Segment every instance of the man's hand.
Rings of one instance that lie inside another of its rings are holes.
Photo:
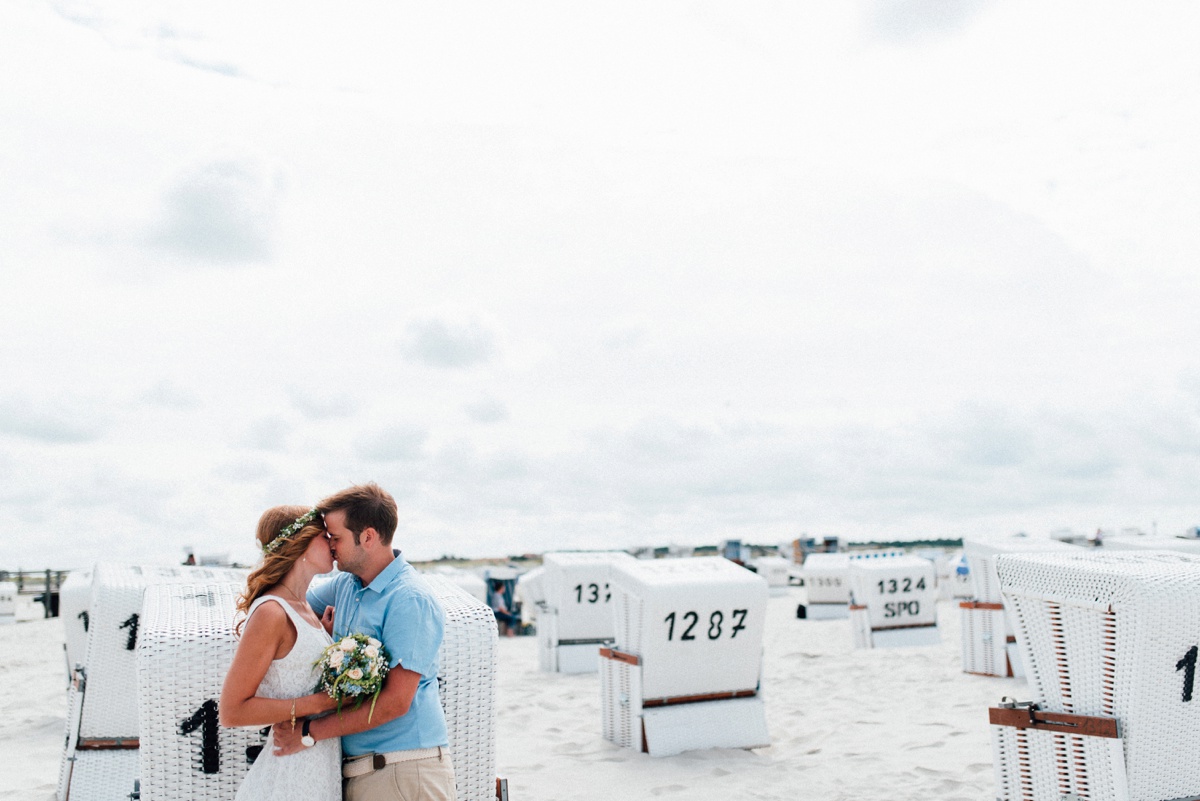
[[[324,628],[331,637],[333,636],[334,606],[327,606],[321,618],[321,623]]]
[[[300,725],[292,726],[290,720],[277,723],[272,727],[272,736],[274,743],[273,752],[275,756],[286,756],[306,749],[301,742],[302,730]]]

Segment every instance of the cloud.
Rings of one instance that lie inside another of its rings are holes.
[[[896,43],[906,44],[929,38],[953,33],[964,28],[991,3],[986,0],[954,0],[950,3],[943,0],[863,0],[862,5],[869,32],[879,39]]]
[[[432,367],[443,368],[460,368],[487,362],[494,353],[494,334],[476,321],[460,324],[435,319],[412,323],[408,328],[408,336],[403,346],[404,351],[410,360]]]
[[[47,444],[67,444],[89,442],[99,439],[106,427],[90,409],[84,409],[81,404],[61,401],[35,401],[25,397],[0,398],[0,432]]]
[[[487,398],[468,404],[463,408],[467,414],[473,421],[486,424],[501,422],[509,419],[510,414],[508,408],[503,402],[493,398]]]
[[[349,395],[338,392],[333,392],[310,384],[301,386],[288,387],[288,394],[293,406],[310,420],[324,420],[349,416],[358,409],[358,403]]]
[[[243,441],[246,446],[255,449],[276,452],[285,451],[287,438],[293,427],[280,417],[270,417],[258,420],[252,424]]]
[[[429,432],[420,428],[408,426],[394,426],[362,437],[357,442],[356,449],[360,455],[369,460],[382,462],[395,461],[411,461],[419,459],[423,454],[423,448]]]
[[[224,159],[200,164],[179,177],[163,196],[160,218],[146,233],[146,241],[154,247],[189,259],[216,264],[233,265],[265,260],[270,257],[275,212],[281,187],[280,177],[247,160]]]
[[[186,388],[167,380],[161,380],[140,396],[142,401],[159,407],[185,410],[197,408],[200,404],[199,400],[195,393]]]

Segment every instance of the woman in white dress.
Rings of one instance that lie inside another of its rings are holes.
[[[301,719],[334,710],[336,702],[325,693],[313,693],[318,677],[314,663],[331,642],[330,635],[305,600],[312,577],[332,570],[333,558],[321,514],[299,506],[280,506],[267,510],[259,520],[257,537],[264,554],[262,563],[249,575],[247,590],[239,600],[238,609],[247,615],[238,625],[241,640],[225,680],[219,704],[220,724],[231,727],[303,725]],[[284,757],[275,756],[270,736],[237,791],[236,801],[341,801],[341,750],[338,738],[321,741],[299,753]]]

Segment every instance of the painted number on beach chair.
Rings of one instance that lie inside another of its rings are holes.
[[[595,604],[601,600],[601,589],[599,585],[592,583],[585,586],[582,584],[578,585],[574,588],[577,594],[577,603],[588,603]],[[609,602],[611,598],[611,593],[607,582],[603,587],[603,602]]]
[[[121,629],[129,629],[126,646],[126,650],[134,651],[136,647],[139,625],[139,614],[135,613],[118,626]]]
[[[220,773],[220,758],[218,708],[217,701],[209,699],[197,711],[180,723],[179,733],[185,736],[201,729],[201,743],[200,758],[195,761],[204,774]]]
[[[253,764],[260,754],[265,746],[266,739],[271,730],[271,726],[267,726],[259,731],[259,735],[262,739],[262,743],[246,747],[247,762]]]
[[[1196,667],[1198,656],[1198,647],[1194,644],[1182,659],[1177,662],[1175,671],[1184,670],[1184,679],[1182,697],[1182,702],[1191,702],[1193,695]]]
[[[916,600],[911,601],[889,602],[884,605],[885,612],[884,618],[893,618],[905,616],[918,616],[920,613],[920,602]]]
[[[707,640],[718,640],[726,630],[724,626],[726,616],[720,611],[714,611],[708,616]],[[687,626],[681,631],[680,641],[693,641],[697,639],[694,630],[700,619],[700,615],[694,611],[688,611],[681,616],[680,621]],[[730,639],[736,638],[738,632],[745,629],[745,620],[748,610],[742,609],[736,609],[730,614],[735,624],[727,629]],[[668,641],[673,641],[677,617],[677,613],[673,612],[666,616],[664,621],[668,626]]]
[[[911,578],[906,577],[900,580],[892,579],[879,581],[878,584],[880,594],[893,594],[900,592],[907,593],[916,590],[924,590],[926,586],[924,577],[922,577],[914,584]]]

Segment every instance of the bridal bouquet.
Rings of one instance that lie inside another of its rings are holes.
[[[389,654],[380,641],[362,634],[352,634],[342,638],[326,648],[323,654],[314,664],[319,670],[319,678],[316,691],[324,691],[338,701],[339,714],[346,699],[353,699],[356,710],[367,696],[371,696],[371,709],[368,718],[369,722],[389,668]]]

